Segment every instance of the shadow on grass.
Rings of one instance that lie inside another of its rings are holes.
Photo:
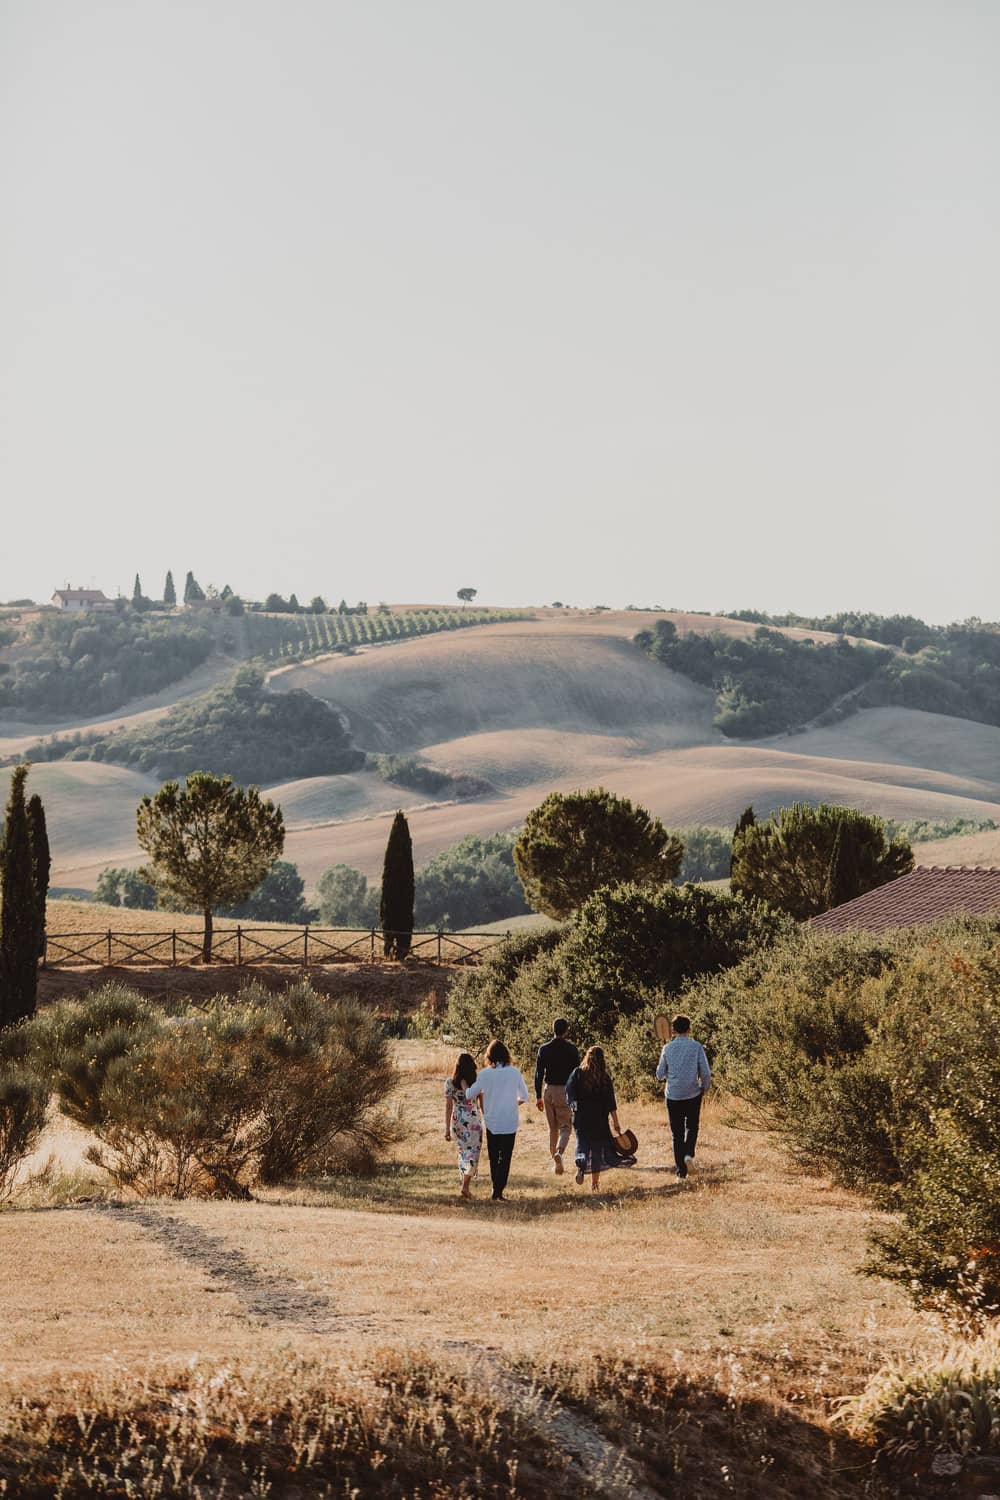
[[[334,1177],[310,1180],[286,1191],[279,1189],[267,1200],[277,1205],[291,1202],[367,1212],[463,1217],[476,1213],[526,1220],[584,1212],[626,1211],[639,1205],[720,1190],[735,1177],[730,1168],[705,1168],[681,1183],[669,1168],[619,1169],[606,1174],[598,1192],[592,1192],[588,1178],[578,1187],[571,1172],[558,1179],[544,1174],[533,1181],[515,1175],[503,1204],[491,1201],[488,1172],[481,1172],[470,1200],[461,1199],[454,1167],[387,1161],[373,1177]]]

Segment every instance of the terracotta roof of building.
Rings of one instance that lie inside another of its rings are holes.
[[[859,930],[877,933],[896,928],[930,924],[957,915],[983,915],[1000,911],[1000,869],[965,866],[918,867],[910,873],[811,919],[810,927],[828,932]]]

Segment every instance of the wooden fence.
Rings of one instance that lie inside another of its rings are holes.
[[[305,966],[340,963],[376,962],[385,960],[385,939],[403,935],[372,928],[364,929],[252,927],[216,928],[212,945],[213,962],[246,966],[261,963]],[[203,930],[190,928],[142,932],[101,931],[46,934],[42,966],[50,968],[84,965],[176,967],[201,960]],[[454,933],[439,931],[412,933],[409,955],[435,965],[473,964],[510,934],[465,932]]]

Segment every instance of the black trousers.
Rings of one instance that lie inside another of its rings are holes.
[[[486,1129],[487,1145],[493,1193],[494,1198],[501,1198],[508,1181],[516,1133],[496,1133]]]
[[[667,1110],[672,1133],[675,1164],[681,1177],[687,1177],[686,1156],[694,1156],[698,1135],[702,1094],[690,1098],[681,1100],[666,1099]]]

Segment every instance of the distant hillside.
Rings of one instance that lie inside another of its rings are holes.
[[[747,739],[838,719],[861,708],[888,704],[946,714],[1000,726],[1000,626],[972,622],[935,628],[905,616],[885,620],[865,615],[858,623],[891,642],[902,642],[899,650],[876,647],[840,634],[833,643],[794,639],[787,631],[760,623],[750,638],[736,638],[720,629],[680,633],[672,618],[663,617],[634,636],[636,646],[648,657],[704,686],[716,693],[715,726],[728,738]]]
[[[826,727],[749,742],[726,740],[713,725],[716,693],[642,656],[631,640],[661,617],[636,611],[578,612],[546,609],[531,620],[490,624],[280,667],[268,676],[271,696],[307,689],[320,712],[344,714],[356,749],[412,758],[454,775],[476,776],[494,788],[470,802],[389,783],[370,769],[306,776],[279,749],[266,790],[284,808],[287,830],[286,857],[298,865],[311,891],[325,868],[342,862],[377,877],[393,810],[407,809],[419,865],[472,832],[483,836],[514,828],[548,791],[600,784],[641,801],[674,827],[702,823],[728,829],[749,801],[763,814],[796,800],[840,802],[900,820],[1000,819],[1000,727],[894,705],[865,709]],[[105,865],[135,865],[134,807],[155,778],[111,764],[73,761],[34,767],[31,780],[49,808],[56,886],[91,889]],[[679,633],[719,631],[736,641],[752,638],[757,623],[671,612]],[[781,629],[788,640],[836,641],[836,634],[796,625]],[[955,858],[977,857],[987,834],[955,843]],[[142,725],[165,713],[163,706],[146,710]],[[946,845],[934,843],[929,857],[938,860]],[[911,660],[894,645],[894,660]]]

